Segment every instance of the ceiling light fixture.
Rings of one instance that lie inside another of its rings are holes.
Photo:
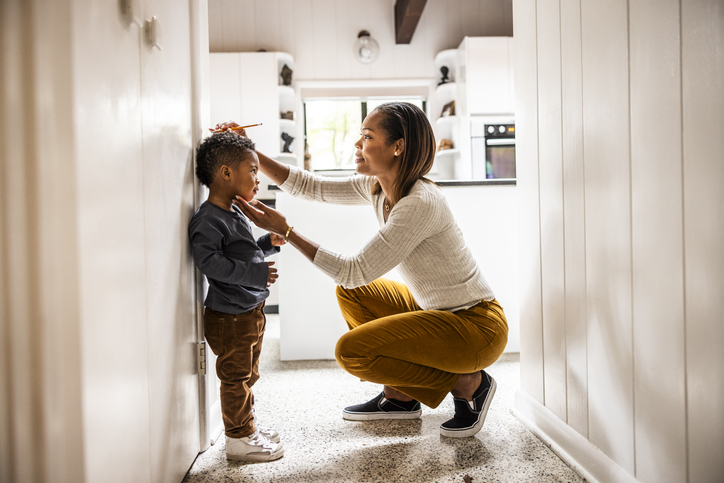
[[[361,62],[367,64],[375,61],[379,54],[379,44],[371,37],[369,31],[363,30],[358,33],[358,38],[354,45],[354,49],[355,57]]]

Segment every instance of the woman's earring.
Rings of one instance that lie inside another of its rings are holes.
[[[396,156],[398,156],[398,152],[397,151],[393,154]]]

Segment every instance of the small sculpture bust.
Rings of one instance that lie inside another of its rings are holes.
[[[282,132],[281,137],[283,139],[284,143],[283,147],[282,152],[287,153],[292,153],[291,143],[292,143],[295,138],[289,134],[285,132]]]
[[[441,85],[446,83],[449,82],[448,74],[449,72],[449,68],[445,66],[441,66],[440,70],[442,74],[442,79],[440,83],[437,85]]]
[[[288,86],[290,86],[292,81],[292,76],[293,70],[287,65],[285,63],[281,71],[281,75],[283,83],[283,85]]]

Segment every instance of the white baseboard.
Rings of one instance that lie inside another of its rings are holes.
[[[598,448],[555,415],[543,405],[520,389],[516,392],[515,403],[510,412],[541,440],[572,469],[588,482],[597,483],[638,483],[635,477],[622,468]]]

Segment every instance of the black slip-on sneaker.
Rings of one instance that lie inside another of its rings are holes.
[[[479,432],[483,425],[491,402],[497,387],[496,381],[489,375],[485,371],[481,371],[482,376],[482,380],[480,385],[474,394],[472,402],[461,398],[454,397],[455,413],[453,418],[447,421],[440,426],[440,433],[444,436],[458,438],[464,438],[472,436]]]
[[[421,407],[419,402],[415,400],[407,402],[385,398],[384,391],[371,400],[365,403],[351,406],[344,408],[343,413],[343,419],[347,420],[358,421],[393,419],[401,420],[416,419],[420,417],[421,413]]]

